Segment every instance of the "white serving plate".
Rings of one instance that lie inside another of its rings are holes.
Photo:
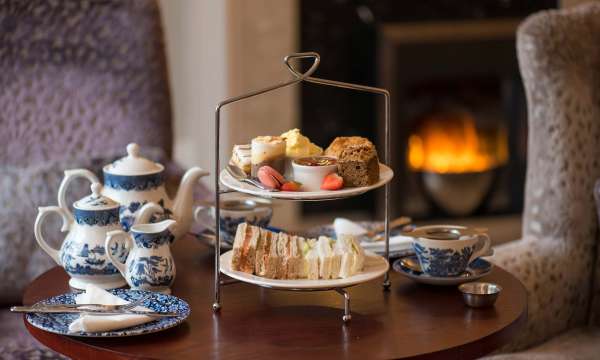
[[[249,194],[256,196],[271,198],[275,199],[304,201],[331,200],[351,197],[362,194],[370,190],[381,187],[390,181],[393,177],[393,170],[387,166],[380,163],[380,177],[378,182],[372,185],[363,187],[350,187],[332,191],[327,190],[313,191],[305,191],[293,192],[287,191],[271,192],[260,189],[252,185],[240,182],[231,176],[226,170],[222,170],[219,177],[222,184],[227,187],[236,191]]]
[[[324,290],[338,288],[343,288],[370,281],[384,275],[389,270],[389,264],[383,257],[365,250],[365,265],[363,271],[353,276],[343,279],[314,280],[302,279],[291,280],[271,279],[265,278],[238,271],[231,270],[231,258],[234,251],[229,251],[221,255],[220,262],[220,266],[221,272],[232,278],[245,282],[264,287],[286,290]]]

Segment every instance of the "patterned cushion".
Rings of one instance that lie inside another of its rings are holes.
[[[0,110],[0,125],[0,164],[18,166],[35,164],[44,160],[65,159],[75,156],[103,156],[106,152],[121,150],[130,142],[136,142],[145,147],[152,146],[161,148],[170,156],[172,141],[170,100],[163,37],[158,6],[155,1],[141,0],[113,1],[91,1],[67,0],[63,1],[27,0],[27,1],[0,1]]]
[[[594,181],[600,177],[600,85],[600,3],[590,3],[573,9],[544,11],[528,18],[518,29],[517,44],[520,67],[527,95],[529,135],[528,142],[528,160],[522,240],[499,247],[496,252],[495,261],[518,277],[527,286],[529,309],[527,326],[511,348],[520,349],[542,342],[567,330],[588,323],[592,269],[596,257],[595,250],[598,224],[593,196]]]

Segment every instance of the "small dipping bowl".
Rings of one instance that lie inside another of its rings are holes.
[[[302,185],[301,189],[304,191],[319,191],[324,178],[328,175],[337,171],[337,161],[335,158],[323,156],[313,156],[311,157],[304,157],[293,160],[292,167],[293,177],[294,181],[300,182]]]
[[[492,306],[495,302],[500,292],[502,291],[502,287],[495,283],[483,282],[470,282],[459,285],[458,289],[463,294],[463,299],[468,306],[476,308]]]

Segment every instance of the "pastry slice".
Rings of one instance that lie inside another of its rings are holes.
[[[276,274],[275,278],[280,279],[287,279],[287,274],[289,257],[287,256],[288,252],[289,241],[289,235],[283,232],[273,235],[276,240],[277,251],[280,261],[278,265]]]
[[[230,162],[233,165],[239,168],[247,174],[250,175],[251,171],[251,144],[246,144],[244,145],[234,145],[232,155]]]
[[[319,277],[322,279],[331,279],[332,261],[333,253],[330,245],[329,238],[324,236],[320,236],[317,243],[317,248],[319,259]]]

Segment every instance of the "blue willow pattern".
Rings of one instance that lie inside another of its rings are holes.
[[[136,287],[146,284],[152,286],[170,286],[174,280],[174,266],[172,258],[152,255],[152,256],[136,258],[134,261],[130,262],[128,271],[131,284]]]
[[[238,225],[241,223],[246,222],[252,225],[258,226],[264,228],[268,226],[271,220],[272,215],[267,216],[257,216],[252,220],[245,217],[232,217],[222,216],[219,225],[221,233],[224,237],[224,240],[233,241],[233,238],[237,230]]]
[[[151,248],[156,249],[165,244],[169,244],[173,242],[174,238],[173,234],[167,229],[157,234],[153,233],[149,234],[132,232],[134,239],[137,246],[142,247],[149,249]]]
[[[120,223],[124,230],[128,232],[135,222],[135,214],[137,210],[149,202],[147,201],[134,201],[126,205],[121,205],[119,208]],[[159,199],[158,204],[163,210],[163,214],[153,214],[150,219],[150,223],[155,223],[164,220],[172,218],[172,211],[164,206],[164,199]]]
[[[104,185],[119,190],[132,191],[130,190],[141,191],[154,189],[160,186],[164,183],[163,173],[161,172],[155,174],[130,176],[124,175],[117,175],[104,172]]]
[[[470,246],[464,247],[459,251],[455,251],[451,249],[427,248],[415,242],[414,241],[413,246],[422,268],[427,269],[427,273],[432,276],[437,276],[441,277],[454,276],[459,274],[467,268],[470,258],[474,251],[475,246],[469,247]]]
[[[142,303],[143,306],[153,311],[160,312],[177,312],[180,316],[172,317],[163,317],[147,323],[123,329],[114,330],[103,332],[77,333],[78,336],[95,337],[114,337],[138,335],[155,332],[167,329],[182,323],[190,314],[190,307],[186,302],[174,296],[152,292],[139,290],[121,289],[114,289],[109,292],[129,302],[148,296],[149,298]],[[27,321],[36,327],[54,333],[69,335],[74,335],[69,330],[69,325],[80,316],[78,314],[58,313],[30,313],[26,315]],[[76,294],[72,293],[67,293],[44,300],[42,303],[47,304],[74,304]]]
[[[96,225],[100,226],[104,226],[117,223],[119,222],[119,212],[117,208],[104,210],[85,210],[74,208],[74,217],[76,222],[80,225],[87,225],[92,226]]]
[[[65,244],[61,253],[61,263],[67,273],[75,275],[110,275],[118,273],[118,271],[111,262],[107,262],[107,258],[105,256],[105,249],[100,246],[96,246],[90,249],[88,244],[84,244],[79,250],[72,241],[67,241]]]

